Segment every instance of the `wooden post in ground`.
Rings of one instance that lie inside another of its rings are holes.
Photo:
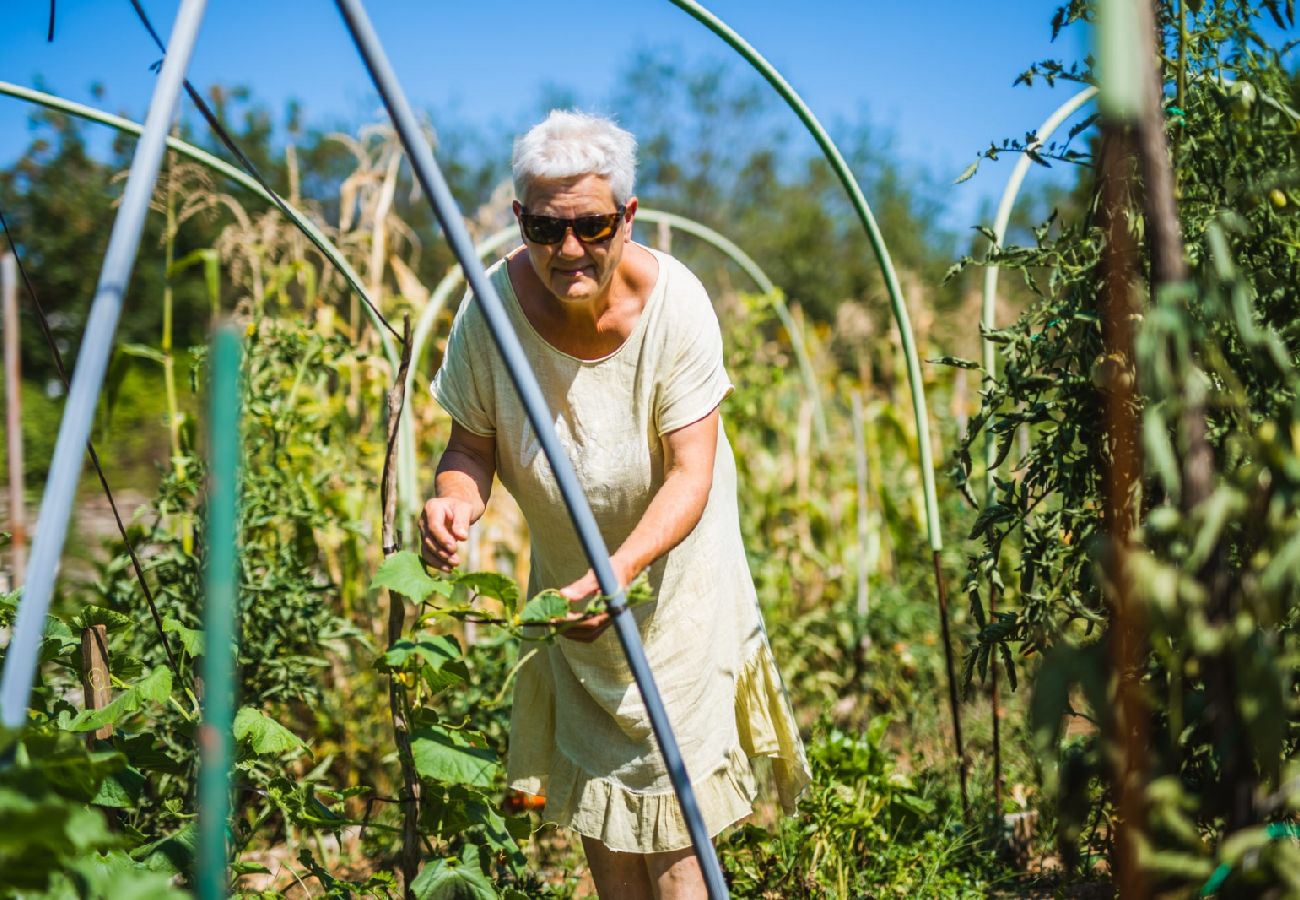
[[[12,569],[12,588],[20,586],[25,582],[26,545],[26,526],[24,488],[24,462],[21,423],[21,381],[19,347],[19,323],[17,309],[17,277],[15,256],[6,252],[0,259],[0,301],[3,305],[4,367],[6,398],[6,426],[9,479],[9,530],[11,534],[13,560]]]
[[[101,710],[111,701],[111,685],[108,659],[106,626],[102,624],[84,627],[81,634],[81,680],[84,696],[85,710]],[[86,735],[87,744],[92,747],[98,741],[109,739],[113,733],[113,725],[106,724]]]
[[[403,786],[400,797],[402,812],[402,846],[398,860],[403,876],[403,896],[410,899],[415,896],[411,886],[418,873],[421,851],[419,824],[421,786],[412,751],[409,698],[395,674],[389,673],[389,704]],[[405,398],[406,377],[410,365],[412,344],[409,313],[404,319],[402,352],[398,370],[387,396],[387,448],[381,480],[382,546],[385,559],[401,550],[401,536],[396,524],[396,464],[398,427]],[[402,637],[405,615],[405,600],[391,589],[388,593],[389,606],[387,639],[389,648]]]
[[[869,521],[867,508],[869,471],[865,439],[866,418],[861,391],[854,390],[851,395],[856,469],[857,533],[858,550],[857,569],[856,611],[859,618],[864,620],[863,633],[866,634],[865,620],[869,613],[869,575],[868,571]]]

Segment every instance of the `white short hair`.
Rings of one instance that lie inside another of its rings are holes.
[[[602,176],[608,180],[616,203],[622,204],[632,196],[636,170],[636,138],[609,119],[572,110],[552,110],[546,119],[515,140],[512,161],[513,181],[518,201],[525,204],[530,186],[536,179],[561,179],[590,174]]]

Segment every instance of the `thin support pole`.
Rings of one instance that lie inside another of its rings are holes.
[[[869,614],[869,586],[868,553],[870,533],[868,508],[868,482],[869,470],[865,439],[866,419],[861,391],[854,390],[851,396],[856,472],[856,516],[858,549],[857,572],[856,610],[865,630],[865,622]]]
[[[608,611],[651,720],[651,724],[681,805],[711,900],[729,897],[718,859],[707,830],[640,639],[634,618],[629,615],[623,590],[614,573],[606,545],[568,457],[560,445],[545,400],[500,299],[480,265],[461,215],[360,0],[336,0],[343,18],[390,115],[417,178],[475,294],[554,475],[603,594],[609,597]]]
[[[899,333],[912,400],[918,443],[918,464],[924,497],[928,536],[932,552],[937,556],[943,548],[924,383],[909,314],[897,274],[880,228],[861,188],[839,149],[808,106],[790,84],[752,45],[720,19],[695,0],[670,0],[673,4],[712,31],[751,65],[788,105],[811,135],[843,186],[873,248],[890,300],[891,308]],[[955,671],[951,645],[945,642],[944,650],[950,678]],[[954,735],[961,734],[959,706],[953,705]],[[960,771],[964,773],[964,757],[959,737],[955,751]],[[941,583],[936,586],[942,616],[945,589]],[[956,682],[949,684],[950,693],[956,696]],[[946,632],[949,626],[945,619],[941,628]],[[936,566],[936,578],[942,574]]]
[[[228,894],[228,859],[227,840],[231,807],[230,773],[234,755],[233,725],[236,688],[236,653],[239,574],[237,552],[240,433],[240,366],[242,354],[238,329],[228,324],[218,327],[212,343],[209,400],[209,452],[207,548],[205,571],[206,601],[204,605],[203,720],[199,733],[200,767],[198,790],[199,839],[196,860],[196,893],[199,900],[223,900]]]
[[[390,672],[388,682],[389,705],[403,786],[400,797],[402,813],[402,846],[398,861],[402,870],[404,897],[413,897],[412,885],[418,873],[421,847],[419,829],[421,785],[412,750],[409,696],[395,673]],[[382,547],[385,558],[395,555],[402,547],[401,533],[396,523],[399,427],[405,403],[412,347],[410,314],[404,317],[402,340],[402,357],[392,386],[387,395],[387,447],[381,481]],[[390,590],[387,595],[389,605],[387,638],[389,650],[402,638],[405,616],[405,602],[401,594]]]
[[[38,525],[28,563],[29,580],[19,608],[0,689],[0,724],[16,730],[23,724],[35,676],[42,637],[92,422],[139,242],[165,148],[166,135],[175,112],[180,87],[198,32],[207,0],[184,0],[177,15],[171,41],[172,51],[165,58],[109,240],[53,456]]]
[[[23,441],[21,423],[21,381],[19,339],[19,320],[17,310],[17,290],[16,257],[11,253],[5,253],[0,259],[0,296],[3,304],[4,350],[4,365],[6,400],[6,433],[9,494],[9,527],[12,545],[12,588],[18,588],[25,581],[26,523]]]
[[[81,629],[81,669],[80,674],[84,700],[84,707],[87,711],[100,710],[108,706],[112,698],[110,669],[107,645],[107,627],[103,624],[94,624]],[[114,728],[110,722],[86,734],[86,743],[93,749],[97,742],[111,738]]]
[[[941,568],[941,553],[936,550],[933,554],[933,563],[938,591],[938,601],[940,614],[941,636],[944,645],[950,710],[954,728],[954,738],[961,799],[964,819],[969,817],[969,804],[967,786],[967,762],[964,752],[964,747],[959,710],[959,700],[954,658],[951,647],[947,594]]]
[[[1002,248],[1016,198],[1033,162],[1028,152],[1043,146],[1066,120],[1098,93],[1094,85],[1080,91],[1059,106],[1034,132],[1034,137],[1016,163],[1003,191],[996,214],[993,229],[995,240],[990,249],[990,254]],[[991,388],[997,373],[996,345],[989,335],[997,327],[996,316],[997,286],[1000,273],[1000,266],[990,265],[985,268],[981,323],[983,342],[983,364],[985,388]],[[995,652],[990,659],[990,684],[992,715],[992,743],[995,814],[1001,817],[1003,784],[1000,725],[1001,712],[999,660]],[[996,443],[991,433],[985,433],[985,505],[991,504],[994,494],[996,473]],[[989,610],[991,617],[997,610],[998,590],[991,575],[988,581]]]

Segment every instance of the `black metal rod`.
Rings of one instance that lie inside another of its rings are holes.
[[[398,133],[413,170],[476,297],[555,476],[568,510],[608,605],[613,624],[650,717],[652,727],[681,806],[711,899],[720,900],[729,896],[714,847],[704,823],[676,741],[643,648],[634,618],[628,615],[623,591],[614,573],[607,548],[573,468],[557,438],[546,402],[497,292],[486,277],[455,202],[360,0],[335,0]]]

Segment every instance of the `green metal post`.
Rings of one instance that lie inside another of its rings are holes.
[[[205,581],[203,681],[204,685],[203,720],[199,734],[201,761],[198,792],[199,832],[196,886],[198,900],[221,900],[227,896],[228,878],[227,838],[231,808],[230,773],[233,760],[233,725],[235,698],[235,653],[238,573],[237,552],[237,498],[238,488],[241,344],[237,328],[223,324],[214,335],[210,356],[208,515]]]

